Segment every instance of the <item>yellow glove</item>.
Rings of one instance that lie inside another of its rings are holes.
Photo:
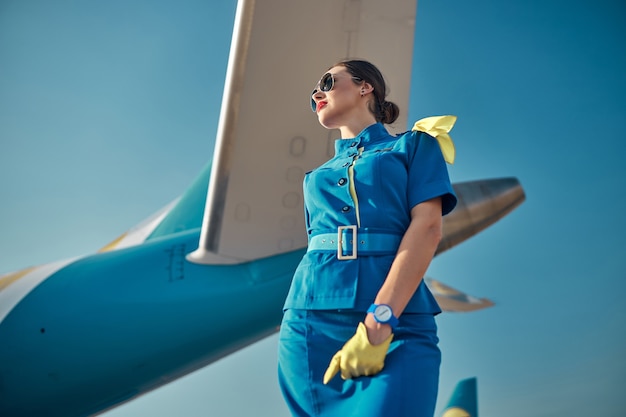
[[[358,326],[356,333],[333,357],[324,375],[323,383],[326,384],[341,370],[341,378],[346,379],[362,376],[370,376],[378,373],[384,368],[384,361],[391,342],[393,338],[393,334],[380,344],[376,345],[371,345],[368,338],[366,326],[361,322]]]
[[[443,155],[446,162],[450,164],[454,164],[455,154],[455,149],[454,144],[451,138],[448,134],[453,127],[456,121],[456,116],[449,115],[447,116],[438,116],[428,117],[417,121],[412,129],[414,131],[419,131],[427,133],[436,139],[440,146]]]

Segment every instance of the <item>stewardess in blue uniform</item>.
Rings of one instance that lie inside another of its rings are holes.
[[[293,416],[364,417],[433,417],[436,400],[441,358],[434,316],[442,312],[422,279],[442,237],[442,216],[454,209],[456,198],[447,173],[444,140],[453,148],[447,132],[454,123],[453,116],[433,117],[416,124],[416,129],[397,136],[390,135],[383,125],[395,122],[399,113],[398,106],[386,100],[387,88],[381,72],[368,61],[348,60],[334,65],[323,75],[311,94],[311,106],[323,127],[340,130],[341,138],[335,142],[335,157],[306,174],[303,182],[308,249],[296,271],[284,307],[284,314],[279,337],[279,385]]]

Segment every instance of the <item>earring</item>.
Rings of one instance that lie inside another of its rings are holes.
[[[361,91],[361,95],[360,93],[361,97],[363,97],[365,93],[363,89]]]

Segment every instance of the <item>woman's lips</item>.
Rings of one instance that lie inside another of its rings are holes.
[[[318,112],[324,107],[327,105],[327,102],[323,101],[321,101],[317,103],[317,106],[316,111]]]

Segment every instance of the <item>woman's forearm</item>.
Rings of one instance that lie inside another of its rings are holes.
[[[395,315],[400,316],[418,287],[433,257],[442,235],[441,198],[436,198],[415,206],[411,212],[412,220],[402,240],[395,258],[385,281],[374,300],[375,304],[386,304],[390,305]],[[369,314],[365,322],[371,342],[375,344],[378,339],[384,339],[391,331],[388,325],[382,326],[375,322]]]

